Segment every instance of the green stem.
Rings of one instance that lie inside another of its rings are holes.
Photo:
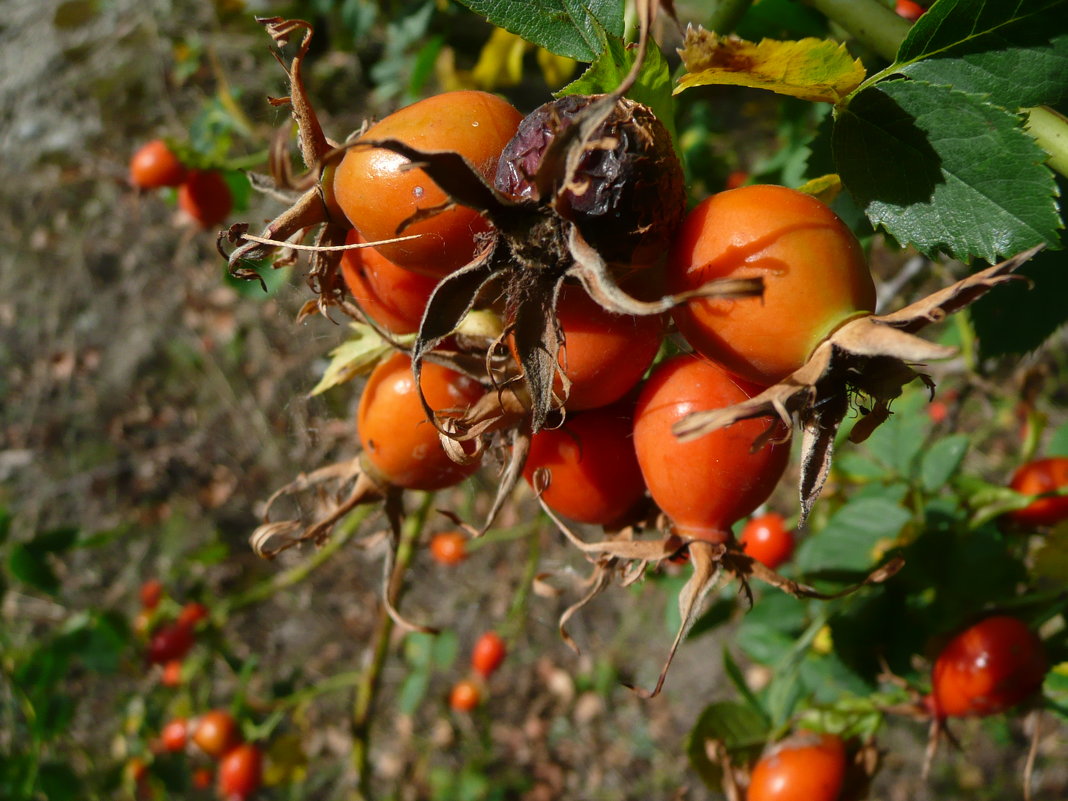
[[[532,587],[539,570],[540,562],[540,540],[539,536],[527,537],[528,545],[528,554],[523,577],[519,583],[508,611],[506,621],[507,631],[503,633],[513,640],[515,632],[523,629],[523,622],[526,618],[526,609]],[[541,527],[541,521],[537,521],[537,526]]]
[[[364,669],[357,684],[353,709],[353,762],[358,778],[357,798],[368,799],[372,797],[370,793],[370,734],[375,697],[389,648],[390,640],[394,627],[393,619],[382,603],[379,611],[372,643],[371,660]],[[405,588],[403,578],[414,557],[416,546],[432,507],[434,493],[425,493],[418,508],[404,521],[389,588],[395,604],[399,604]]]
[[[1050,156],[1046,164],[1062,175],[1068,177],[1068,118],[1048,107],[1042,106],[1026,110],[1028,115],[1026,128],[1036,141]]]
[[[860,42],[887,60],[893,61],[901,44],[911,27],[911,23],[898,15],[891,9],[876,0],[809,0],[811,6],[828,18],[839,24]]]
[[[277,574],[265,581],[253,586],[240,595],[235,596],[219,605],[215,611],[215,616],[220,620],[224,620],[233,611],[264,600],[276,593],[299,583],[325,562],[346,543],[350,540],[373,509],[372,504],[359,507],[341,521],[329,541],[306,560],[283,572]]]

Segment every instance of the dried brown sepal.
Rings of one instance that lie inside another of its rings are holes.
[[[285,550],[309,542],[319,546],[326,542],[335,525],[359,505],[382,502],[388,522],[388,545],[383,563],[383,603],[388,613],[397,625],[415,631],[434,633],[435,629],[407,620],[395,607],[398,584],[394,569],[403,521],[402,490],[382,483],[367,469],[361,455],[352,459],[322,467],[308,474],[300,474],[293,481],[274,492],[266,502],[263,522],[251,535],[250,542],[256,554],[266,559],[272,559]],[[310,494],[314,510],[298,518],[274,521],[270,519],[272,508],[282,498]]]
[[[865,437],[890,415],[890,405],[906,384],[918,378],[933,387],[929,379],[915,369],[915,365],[952,356],[956,350],[915,337],[915,332],[969,305],[998,284],[1013,279],[1012,273],[1042,248],[1038,246],[976,273],[892,314],[863,316],[845,323],[816,348],[808,362],[788,377],[749,400],[727,408],[694,413],[679,421],[672,430],[682,440],[690,440],[741,420],[766,416],[780,417],[788,426],[795,421],[802,432],[802,458],[800,483],[801,523],[806,519],[825,482],[830,467],[835,435],[846,414],[860,400],[869,404],[857,438]]]
[[[277,242],[297,241],[309,230],[321,225],[315,244],[329,247],[342,244],[350,226],[346,220],[333,219],[322,187],[323,171],[342,158],[344,150],[326,137],[304,86],[302,71],[314,31],[308,22],[277,17],[258,18],[281,52],[296,32],[302,34],[297,50],[287,66],[280,52],[274,54],[287,73],[290,92],[285,98],[268,98],[272,105],[289,105],[298,129],[298,146],[307,171],[303,176],[293,176],[286,151],[286,136],[280,134],[272,141],[269,160],[274,187],[267,187],[262,180],[253,181],[253,187],[289,202],[286,209],[267,225],[259,238],[269,240],[270,244],[244,239],[249,227],[233,226],[218,241],[219,250],[227,260],[230,272],[235,277],[248,280],[259,280],[258,274],[248,263],[274,258],[275,268],[293,263],[293,254]],[[324,313],[329,306],[338,305],[343,297],[343,286],[338,267],[341,253],[328,249],[314,253],[308,279],[309,285],[320,298],[318,309]],[[223,247],[224,238],[236,248],[228,254]],[[303,192],[295,199],[287,198],[292,189]]]
[[[668,671],[679,646],[698,618],[702,610],[705,599],[711,591],[721,585],[725,575],[722,558],[724,549],[723,545],[697,541],[690,543],[689,550],[693,573],[680,592],[678,600],[681,622],[657,681],[652,691],[637,687],[630,687],[643,698],[652,698],[659,694],[663,686]]]
[[[326,540],[337,521],[361,504],[379,501],[385,497],[386,490],[367,473],[358,457],[320,468],[308,474],[301,473],[294,480],[275,491],[266,501],[263,522],[252,534],[251,539],[254,551],[263,558],[272,559],[283,551],[309,541],[319,546]],[[277,521],[270,520],[272,508],[282,498],[306,494],[311,494],[315,507],[309,523],[306,519]],[[267,547],[274,538],[282,538],[281,543],[272,547]]]
[[[781,574],[749,556],[737,548],[737,543],[732,543],[732,547],[725,552],[722,558],[725,568],[745,584],[750,576],[795,597],[822,600],[831,600],[851,595],[865,586],[882,583],[894,576],[904,567],[905,561],[900,557],[894,557],[872,571],[859,582],[843,589],[832,593],[821,592],[808,585],[797,582]]]

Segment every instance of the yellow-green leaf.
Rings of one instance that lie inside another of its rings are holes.
[[[392,350],[392,346],[380,337],[375,330],[366,324],[354,323],[350,325],[354,332],[353,336],[330,352],[330,361],[321,379],[308,395],[315,396],[333,387],[349,381],[359,375],[370,371],[384,355]],[[406,344],[414,340],[414,335],[397,338]]]
[[[800,192],[808,194],[829,205],[835,200],[842,190],[841,178],[836,173],[832,173],[813,178],[797,188]]]
[[[723,37],[702,28],[691,28],[680,51],[686,70],[675,90],[676,94],[691,87],[714,84],[738,85],[764,89],[813,101],[837,103],[857,87],[865,78],[865,70],[859,59],[853,59],[843,44],[816,38],[807,38],[796,41],[781,41],[765,39],[758,43],[749,42],[734,36]]]
[[[472,71],[472,78],[476,86],[487,90],[502,86],[515,86],[522,80],[523,74],[522,64],[524,54],[531,45],[520,37],[501,28],[496,28],[482,49],[477,62]]]
[[[554,90],[564,85],[570,78],[574,72],[577,65],[576,60],[555,54],[544,48],[539,47],[536,51],[536,60],[548,87]]]

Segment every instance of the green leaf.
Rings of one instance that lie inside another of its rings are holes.
[[[42,764],[38,775],[38,785],[45,799],[74,799],[84,797],[85,785],[68,763],[56,761]]]
[[[550,51],[579,61],[592,62],[604,50],[608,37],[622,39],[624,32],[624,3],[620,0],[459,0],[460,3],[476,13],[484,15],[490,22]]]
[[[1065,423],[1055,430],[1052,435],[1046,448],[1047,455],[1052,456],[1068,456],[1068,423]]]
[[[75,545],[78,539],[79,529],[75,527],[62,527],[38,533],[27,545],[36,552],[40,553],[65,551]]]
[[[979,340],[980,357],[1023,355],[1040,347],[1068,318],[1068,304],[1064,303],[1068,295],[1068,251],[1055,251],[1047,250],[1040,253],[1019,269],[1016,274],[1029,280],[1012,282],[996,289],[979,300],[968,309]]]
[[[1047,156],[1021,127],[1019,117],[987,102],[981,96],[918,81],[889,80],[860,92],[837,118],[832,141],[837,172],[874,225],[881,225],[901,244],[911,244],[928,256],[941,251],[966,262],[978,256],[992,263],[1040,243],[1057,244],[1060,224],[1052,172],[1042,164]]]
[[[690,764],[709,788],[721,790],[722,768],[708,758],[706,745],[709,741],[722,743],[738,764],[744,764],[757,756],[762,749],[769,735],[769,726],[763,715],[751,706],[737,702],[727,701],[712,704],[705,708],[688,736],[686,747]]]
[[[920,466],[920,479],[925,492],[934,493],[941,489],[957,471],[967,451],[970,439],[968,435],[956,434],[939,440],[923,453]]]
[[[442,668],[451,667],[455,662],[459,653],[459,641],[456,633],[450,630],[446,630],[436,635],[433,640],[432,653],[432,663],[436,666]]]
[[[766,718],[766,714],[760,702],[746,682],[741,670],[733,658],[728,648],[724,645],[723,655],[724,670],[731,682],[747,704]]]
[[[429,674],[424,670],[411,670],[406,674],[399,690],[397,702],[397,709],[401,714],[410,716],[415,713],[426,694],[429,683]]]
[[[57,594],[60,586],[58,578],[47,560],[47,555],[34,549],[29,544],[21,543],[14,546],[9,554],[8,565],[9,571],[14,578],[42,592],[53,595]]]
[[[672,92],[672,78],[669,66],[659,48],[650,46],[636,82],[626,96],[649,107],[670,133],[672,141],[676,141],[675,102]],[[607,47],[581,76],[554,94],[558,97],[579,94],[595,94],[613,91],[628,73],[636,58],[636,51],[627,48],[621,40],[610,40]]]
[[[796,561],[800,569],[807,573],[824,573],[868,571],[877,557],[876,548],[895,539],[910,519],[910,512],[897,504],[883,498],[863,498],[849,503],[837,511],[822,530],[804,539],[798,549]]]
[[[0,507],[0,546],[7,540],[10,532],[12,517],[11,513],[5,507]]]
[[[921,80],[953,87],[961,91],[987,95],[992,102],[1011,109],[1059,102],[1068,95],[1068,31],[1064,23],[1068,16],[1068,0],[1024,0],[993,2],[986,0],[939,0],[910,30],[898,53],[896,71]]]
[[[385,354],[391,352],[391,346],[373,328],[363,323],[351,323],[350,327],[354,332],[352,336],[330,352],[330,361],[321,379],[309,394],[313,396],[346,382],[365,372],[369,372]],[[415,339],[413,334],[397,337],[398,341],[408,344]]]

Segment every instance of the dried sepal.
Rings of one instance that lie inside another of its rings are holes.
[[[706,597],[722,583],[727,574],[724,570],[722,557],[724,545],[695,541],[690,544],[689,550],[693,573],[680,592],[678,599],[681,622],[666,659],[653,690],[647,690],[643,688],[632,687],[642,698],[654,698],[661,691],[669,669],[680,644],[699,617]]]
[[[742,420],[766,416],[780,417],[788,426],[795,422],[803,433],[800,477],[801,519],[803,523],[821,491],[829,471],[836,433],[841,423],[858,398],[867,402],[857,438],[865,437],[890,415],[890,404],[912,380],[920,379],[933,388],[929,378],[914,368],[917,364],[954,355],[955,350],[915,336],[915,332],[969,305],[997,285],[1014,278],[1011,273],[1040,250],[1039,246],[971,275],[896,312],[883,315],[866,315],[846,322],[818,346],[806,364],[774,386],[744,402],[726,408],[693,413],[677,423],[672,431],[684,442]]]
[[[309,541],[320,546],[328,537],[334,525],[359,505],[378,501],[385,497],[387,491],[364,469],[361,458],[357,457],[320,468],[308,474],[301,473],[294,480],[275,491],[266,501],[263,522],[253,533],[251,540],[254,551],[263,558],[272,559],[283,551]],[[283,498],[307,493],[313,496],[315,511],[306,518],[271,521],[271,512],[276,503]],[[270,545],[276,538],[282,541],[276,545]]]

